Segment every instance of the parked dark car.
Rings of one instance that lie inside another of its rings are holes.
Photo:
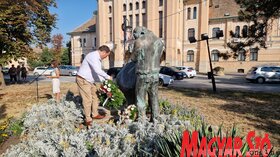
[[[120,71],[121,71],[122,67],[113,67],[109,69],[108,68],[107,74],[113,77],[114,79]]]
[[[168,75],[172,77],[173,77],[174,81],[175,79],[177,80],[181,80],[187,77],[185,72],[180,71],[174,67],[172,67],[162,66],[160,70],[160,73],[163,74]]]

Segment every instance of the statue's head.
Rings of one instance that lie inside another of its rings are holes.
[[[135,39],[137,39],[142,36],[146,34],[148,31],[148,29],[146,27],[138,26],[133,30],[133,35]]]

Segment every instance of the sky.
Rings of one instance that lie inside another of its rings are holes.
[[[62,34],[64,39],[64,45],[70,40],[70,36],[66,34],[72,31],[76,28],[80,26],[87,21],[92,17],[94,11],[97,10],[97,0],[56,0],[57,4],[57,8],[50,8],[50,12],[52,13],[56,13],[57,14],[57,18],[56,27],[58,28],[54,28],[51,34],[53,35],[56,34]]]

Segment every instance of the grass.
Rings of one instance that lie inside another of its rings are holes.
[[[193,109],[199,112],[207,123],[211,125],[218,126],[222,124],[224,129],[229,130],[236,124],[241,136],[247,135],[248,131],[256,130],[258,136],[259,135],[264,136],[264,133],[268,133],[273,145],[280,149],[280,104],[279,106],[280,98],[280,94],[253,93],[233,91],[222,91],[215,94],[211,91],[205,90],[170,88],[160,88],[159,93],[160,99],[166,100],[173,104],[177,104],[188,107],[190,110]],[[21,85],[12,85],[8,86],[3,89],[0,89],[0,122],[2,122],[9,117],[19,117],[33,105],[36,104],[36,88],[35,84],[32,85],[25,84]],[[52,97],[51,83],[39,83],[39,101],[43,102]],[[78,94],[76,83],[62,83],[61,88],[62,94],[66,94],[69,89],[76,95]]]

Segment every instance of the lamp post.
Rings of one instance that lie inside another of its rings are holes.
[[[220,30],[216,32],[216,36],[211,38],[209,38],[207,34],[201,34],[201,38],[200,40],[196,40],[195,37],[189,37],[190,44],[191,43],[199,42],[205,40],[206,40],[208,53],[210,68],[211,72],[210,73],[212,81],[212,87],[214,92],[216,92],[216,85],[214,76],[213,71],[211,58],[209,44],[209,39],[211,39],[223,37],[223,32],[224,31]]]
[[[124,33],[124,38],[123,42],[124,46],[124,57],[125,55],[125,50],[127,38],[127,34],[126,34],[128,29],[131,29],[133,27],[128,25],[127,26],[127,22],[129,22],[126,17],[124,17],[123,22],[123,24],[121,26]]]

